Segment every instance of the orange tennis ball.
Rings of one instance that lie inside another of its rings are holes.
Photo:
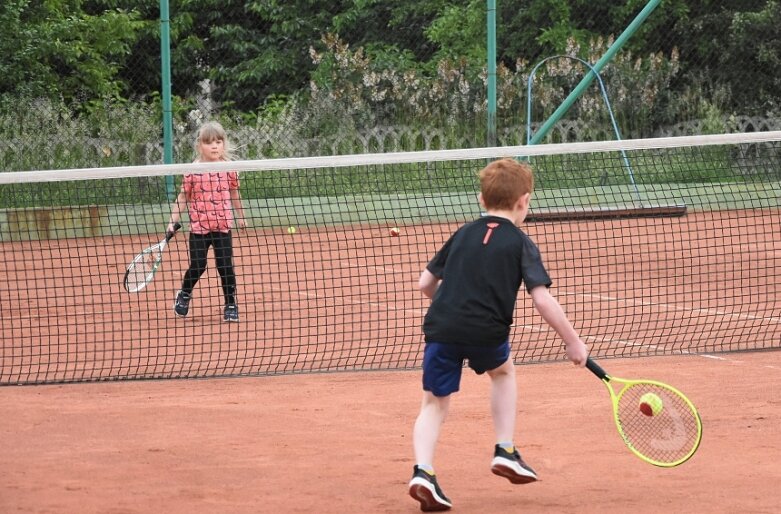
[[[656,416],[662,411],[663,403],[660,397],[653,393],[648,392],[641,396],[639,407],[642,413],[647,416]]]
[[[395,227],[392,227],[389,231],[390,235],[393,237],[397,237],[400,235],[400,231],[399,228]]]

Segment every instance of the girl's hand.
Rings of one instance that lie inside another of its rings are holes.
[[[247,224],[245,218],[241,217],[236,220],[237,224],[237,227],[241,229],[245,229],[247,226]]]

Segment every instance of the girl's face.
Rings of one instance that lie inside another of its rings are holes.
[[[202,160],[206,162],[214,162],[222,160],[224,155],[224,140],[220,139],[215,139],[209,142],[203,141],[200,142],[200,155]]]

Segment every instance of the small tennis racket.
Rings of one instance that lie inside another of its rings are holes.
[[[162,261],[163,252],[169,242],[181,227],[180,222],[173,225],[174,231],[166,234],[164,239],[157,243],[145,249],[134,258],[127,268],[123,282],[125,289],[129,292],[133,293],[138,292],[145,288],[153,279],[156,272]]]
[[[690,459],[699,447],[702,434],[702,425],[700,417],[693,403],[681,392],[669,385],[651,380],[628,380],[610,376],[595,362],[589,357],[586,367],[604,382],[609,391],[613,407],[614,419],[619,433],[630,450],[641,459],[651,464],[662,467],[672,467],[680,465]],[[611,384],[619,384],[623,386],[617,394]]]

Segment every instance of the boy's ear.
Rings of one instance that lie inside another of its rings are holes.
[[[525,193],[519,198],[518,203],[519,207],[524,208],[528,207],[530,203],[531,193]]]
[[[482,193],[480,193],[482,192],[478,193],[478,201],[480,205],[484,210],[485,208],[485,202],[484,204]]]

